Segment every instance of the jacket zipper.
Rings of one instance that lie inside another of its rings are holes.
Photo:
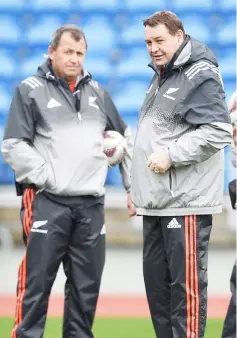
[[[175,197],[174,193],[172,189],[172,173],[170,168],[169,173],[169,182],[170,188],[169,186],[171,194],[174,198]]]
[[[81,123],[82,120],[82,115],[79,110],[78,112],[77,110],[74,104],[74,103],[66,92],[62,86],[59,81],[57,81],[59,89],[70,105],[72,107],[73,111],[77,113],[78,118]],[[51,74],[49,71],[47,79],[48,78],[50,77],[53,78],[51,79],[56,81],[55,77],[51,75]],[[81,95],[81,89],[79,89],[74,93],[72,94],[76,95],[79,92]],[[86,82],[88,79],[88,77],[86,77],[79,81],[81,81],[85,80]],[[80,82],[79,85],[81,84]],[[80,99],[81,101],[81,96]]]
[[[75,112],[77,112],[75,107],[72,101],[67,94],[63,88],[59,85],[59,88],[61,92],[66,99],[69,103],[71,107],[72,107]]]
[[[149,106],[153,105],[154,102],[156,97],[159,90],[166,81],[168,79],[166,78],[165,77],[164,81],[160,81],[159,79],[159,82],[158,87],[157,87],[153,96],[150,100],[149,105]],[[146,115],[146,112],[139,121],[139,125],[140,125]],[[157,74],[158,78],[159,76],[156,70],[152,67],[151,67]],[[148,106],[148,101],[147,104]]]
[[[77,109],[76,109],[74,104],[71,99],[70,99],[68,95],[63,88],[59,87],[59,88],[61,92],[69,103],[71,107],[72,107],[74,112],[76,112],[78,119],[81,123],[82,119],[82,115],[79,110],[78,112]]]
[[[68,96],[61,84],[59,80],[53,75],[52,76],[51,72],[49,72],[46,74],[46,78],[57,83],[57,86],[70,105],[73,109],[75,111],[76,111],[75,107],[72,101]]]
[[[155,92],[151,98],[149,102],[149,107],[152,106],[155,100],[157,94],[159,90],[159,86],[158,86],[155,91]],[[140,117],[139,122],[139,126],[145,117],[147,113],[147,112],[145,113]],[[148,106],[148,103],[147,104]]]

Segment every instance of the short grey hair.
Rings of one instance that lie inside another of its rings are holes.
[[[79,41],[82,39],[84,39],[87,48],[87,43],[84,32],[77,26],[73,24],[66,24],[60,27],[53,33],[52,38],[50,42],[50,46],[51,46],[55,49],[57,49],[58,46],[62,37],[63,33],[67,32],[71,33],[71,36],[76,40],[74,41]]]

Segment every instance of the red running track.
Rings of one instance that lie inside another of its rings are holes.
[[[149,311],[146,299],[144,296],[108,295],[104,295],[102,294],[99,299],[97,310],[97,317],[149,317]],[[215,297],[211,296],[208,300],[208,318],[224,318],[226,313],[229,301],[229,297]],[[0,294],[0,317],[14,316],[15,308],[15,295],[9,294]],[[56,296],[52,295],[50,299],[49,309],[48,314],[55,317],[62,316],[63,310],[63,296]]]

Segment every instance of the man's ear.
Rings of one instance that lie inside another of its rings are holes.
[[[53,60],[54,56],[55,55],[53,55],[55,50],[54,49],[52,46],[49,46],[48,49],[48,56],[50,60]]]
[[[184,39],[184,35],[183,31],[179,29],[176,34],[176,35],[178,39],[178,43],[179,41],[180,45],[183,43]]]

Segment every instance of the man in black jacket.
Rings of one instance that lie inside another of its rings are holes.
[[[132,150],[132,140],[127,126],[121,118],[107,91],[97,83],[83,67],[83,63],[87,49],[86,39],[82,31],[74,25],[66,25],[56,31],[50,44],[48,52],[49,58],[38,70],[35,75],[24,80],[16,89],[10,109],[2,146],[3,155],[15,173],[18,191],[22,196],[21,218],[25,243],[27,247],[25,256],[19,268],[15,325],[11,338],[39,338],[43,336],[49,297],[60,263],[63,262],[66,276],[63,338],[92,338],[93,334],[91,330],[94,318],[105,257],[104,192],[104,185],[108,165],[106,156],[103,151],[103,134],[105,130],[116,130],[127,139],[127,149],[125,157],[120,166],[125,188],[128,194],[128,210],[131,217],[135,212],[130,197],[130,169]]]

